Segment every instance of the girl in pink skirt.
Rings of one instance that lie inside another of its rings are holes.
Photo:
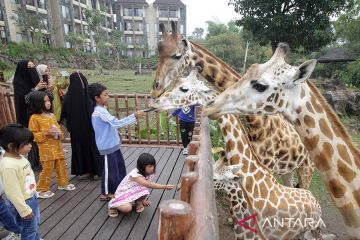
[[[137,168],[133,169],[130,173],[126,175],[117,188],[114,198],[109,202],[108,209],[108,215],[111,217],[117,217],[119,211],[126,213],[130,212],[132,209],[132,202],[135,202],[136,212],[139,213],[143,211],[145,206],[149,206],[150,202],[145,199],[149,194],[148,188],[157,189],[163,189],[170,190],[174,188],[174,185],[165,185],[151,182],[152,178],[153,179],[156,167],[156,163],[155,159],[151,154],[147,153],[142,153],[139,157],[137,161]]]

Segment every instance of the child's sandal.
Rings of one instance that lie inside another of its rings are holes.
[[[111,217],[115,217],[113,218],[118,217],[118,210],[115,208],[109,208],[108,211],[108,216]]]
[[[139,213],[143,212],[144,211],[144,207],[141,203],[141,206],[140,204],[136,206],[136,212]]]

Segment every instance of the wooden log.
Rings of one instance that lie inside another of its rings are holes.
[[[198,151],[199,145],[200,142],[198,141],[191,141],[189,145],[188,146],[188,155],[196,155]]]
[[[193,220],[192,210],[191,206],[187,203],[182,201],[172,199],[170,200],[166,200],[162,202],[159,206],[159,219],[158,236],[158,240],[184,240],[191,224]]]
[[[217,213],[214,189],[213,188],[213,170],[212,165],[213,163],[211,153],[210,129],[209,125],[208,118],[202,118],[200,135],[202,136],[201,143],[198,153],[199,159],[195,167],[195,171],[199,174],[198,179],[192,186],[191,190],[190,201],[194,215],[194,222],[190,227],[186,240],[196,240],[200,239],[213,240],[220,240],[219,235]]]
[[[150,130],[149,118],[149,114],[147,111],[146,114],[146,120],[147,136],[147,144],[150,144],[150,133],[151,135]],[[149,108],[148,103],[148,97],[146,94],[145,99],[145,109],[148,109]]]
[[[201,128],[199,127],[195,127],[193,131],[193,135],[199,135],[200,133]]]
[[[180,190],[180,200],[185,202],[190,203],[190,195],[192,186],[194,183],[198,178],[198,174],[195,172],[187,172],[182,174],[180,182],[181,189]]]
[[[184,171],[185,173],[188,172],[194,171],[195,167],[195,166],[197,163],[199,159],[200,158],[196,155],[190,155],[185,158],[185,162]]]

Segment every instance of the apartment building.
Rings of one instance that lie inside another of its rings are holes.
[[[114,9],[113,1],[109,0],[50,0],[52,12],[53,21],[53,25],[57,30],[55,34],[55,38],[56,46],[60,46],[70,48],[70,44],[66,38],[69,32],[73,32],[78,33],[84,36],[86,43],[83,50],[90,51],[96,51],[96,46],[92,38],[88,23],[86,18],[85,11],[88,9],[96,9],[100,11],[104,16],[106,20],[103,24],[103,27],[106,31],[109,36],[112,30],[115,26],[114,22],[115,18],[113,9]]]
[[[124,35],[123,39],[127,47],[125,54],[130,57],[133,56],[145,57],[151,55],[155,55],[157,52],[157,46],[162,34],[159,30],[159,24],[162,23],[170,29],[171,29],[171,21],[177,22],[178,33],[186,34],[186,6],[179,0],[156,0],[152,3],[149,3],[145,0],[117,0],[115,7],[115,13],[117,17],[116,26],[122,31]]]
[[[19,26],[14,19],[17,17],[17,13],[21,11],[26,11],[30,15],[38,15],[42,20],[42,25],[45,26],[41,31],[45,34],[42,40],[44,43],[51,44],[51,36],[47,29],[49,29],[51,21],[51,11],[48,7],[47,0],[0,0],[0,34],[2,42],[14,41],[18,42],[27,39],[30,41],[33,41],[32,31],[38,31],[37,29],[33,30],[27,28],[23,26]]]
[[[13,18],[17,11],[24,10],[31,14],[36,14],[42,17],[44,24],[48,30],[44,29],[40,30],[44,33],[43,42],[50,45],[70,48],[71,46],[67,37],[70,32],[81,34],[85,39],[85,43],[82,50],[89,51],[96,51],[96,45],[93,39],[85,13],[87,9],[98,9],[104,16],[105,21],[102,25],[108,36],[110,36],[113,29],[119,29],[123,34],[122,40],[127,46],[123,53],[129,57],[134,56],[145,57],[157,54],[157,46],[162,34],[159,30],[159,24],[163,23],[171,30],[171,21],[177,22],[178,33],[186,34],[186,7],[181,0],[156,0],[150,3],[145,0],[0,0],[0,40],[4,43],[11,41],[19,42],[26,39],[32,42],[32,31],[39,31],[39,29],[31,30],[27,29],[23,26],[18,26]]]

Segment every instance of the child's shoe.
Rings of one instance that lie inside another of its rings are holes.
[[[183,149],[182,154],[184,155],[188,155],[188,148],[187,147]]]
[[[62,190],[71,191],[75,190],[76,188],[73,184],[69,184],[65,186],[58,186],[58,190]]]
[[[48,192],[37,192],[37,197],[40,198],[44,199],[49,198],[54,196],[54,193],[50,191],[46,191]]]
[[[111,217],[118,217],[118,210],[115,208],[109,208],[108,211],[108,216]]]

